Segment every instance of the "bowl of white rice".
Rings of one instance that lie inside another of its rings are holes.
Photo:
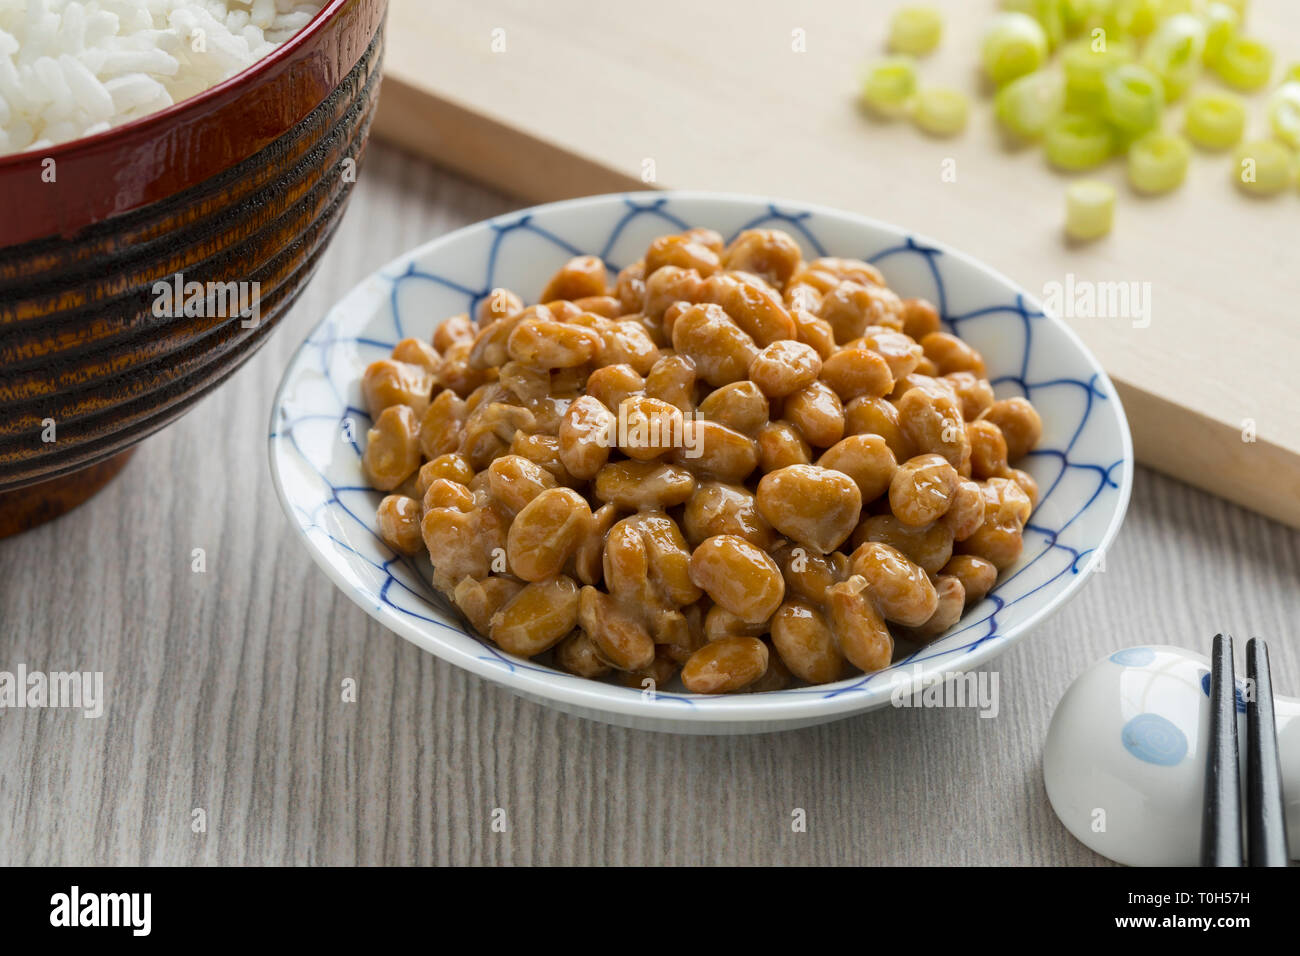
[[[323,0],[144,0],[135,3],[128,0],[0,0],[0,155],[40,149],[92,135],[141,118],[196,95],[245,70],[303,29],[324,6]]]
[[[133,444],[178,416],[229,375],[263,343],[304,287],[340,219],[358,170],[378,95],[386,0],[0,0],[0,536],[22,530],[76,505],[118,470]]]

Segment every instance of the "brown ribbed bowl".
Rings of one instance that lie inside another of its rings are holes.
[[[211,90],[141,120],[47,150],[0,158],[0,537],[53,517],[87,498],[114,474],[129,447],[176,418],[233,372],[266,340],[309,279],[341,216],[360,164],[378,93],[386,0],[332,0],[309,25],[265,59]],[[174,288],[178,274],[186,284],[242,284],[246,303],[256,289],[257,315],[242,314],[219,294],[185,316],[169,305],[159,282]]]

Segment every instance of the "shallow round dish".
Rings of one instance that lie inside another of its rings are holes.
[[[910,687],[983,664],[1026,635],[1077,591],[1117,532],[1129,499],[1133,459],[1129,431],[1112,383],[1074,334],[1007,279],[963,254],[862,216],[794,202],[703,192],[653,192],[586,198],[536,207],[461,229],[402,256],[358,285],[323,319],[292,358],[274,401],[269,442],[271,468],[281,503],[314,560],[341,589],[377,621],[426,650],[534,701],[589,718],[642,729],[707,734],[768,732],[818,724],[888,705]],[[728,238],[748,227],[784,228],[802,244],[806,256],[834,255],[864,258],[878,265],[900,295],[928,297],[939,309],[946,325],[983,352],[998,396],[1029,396],[1044,419],[1043,441],[1023,465],[1039,482],[1042,498],[1025,532],[1024,554],[990,593],[941,638],[879,672],[821,686],[715,697],[670,692],[648,693],[574,676],[506,654],[468,631],[457,614],[431,586],[429,560],[398,557],[378,536],[375,512],[382,495],[368,488],[359,464],[369,420],[358,388],[362,370],[407,335],[427,338],[440,319],[474,309],[493,287],[506,286],[532,302],[554,270],[573,255],[596,254],[615,270],[638,258],[656,235],[698,226],[715,228]]]

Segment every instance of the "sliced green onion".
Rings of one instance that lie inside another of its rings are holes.
[[[1089,180],[1081,180],[1070,184],[1066,191],[1066,234],[1075,240],[1088,241],[1098,239],[1111,231],[1113,223],[1116,195],[1115,189],[1107,183]]]
[[[1063,52],[1062,59],[1068,92],[1081,94],[1100,93],[1104,88],[1104,79],[1108,72],[1133,59],[1132,46],[1120,40],[1102,40],[1103,45],[1099,50],[1091,39],[1081,39],[1068,45]]]
[[[1231,7],[1238,15],[1240,19],[1244,20],[1246,15],[1247,10],[1248,0],[1222,0],[1222,2]]]
[[[993,18],[985,35],[982,51],[983,66],[991,81],[998,86],[1038,69],[1046,59],[1048,52],[1048,39],[1042,27],[1034,18],[1020,12],[1003,12]]]
[[[1216,58],[1213,67],[1220,77],[1229,85],[1244,91],[1254,91],[1267,84],[1272,73],[1273,63],[1273,54],[1270,48],[1258,40],[1238,35],[1229,38]]]
[[[1049,50],[1058,47],[1064,40],[1066,31],[1063,7],[1063,0],[1002,0],[1001,6],[1003,10],[1019,12],[1033,17],[1043,29],[1048,41]]]
[[[1074,35],[1085,26],[1093,14],[1093,0],[1060,0],[1063,22],[1067,35]]]
[[[1300,149],[1300,81],[1293,80],[1284,84],[1273,93],[1269,101],[1268,112],[1270,123],[1276,137],[1294,149]]]
[[[1101,120],[1091,116],[1075,113],[1064,113],[1049,122],[1044,133],[1045,152],[1049,162],[1061,169],[1079,171],[1090,169],[1102,164],[1111,156],[1115,144],[1114,136],[1109,126]]]
[[[1105,100],[1104,91],[1086,92],[1072,90],[1067,87],[1064,107],[1064,111],[1100,117],[1104,114]]]
[[[965,93],[949,87],[926,87],[917,93],[913,106],[912,116],[916,125],[926,132],[938,136],[950,136],[961,132],[966,126],[970,103]]]
[[[1290,82],[1295,81],[1300,82],[1300,63],[1292,65],[1287,71],[1283,78],[1283,82]]]
[[[995,115],[1003,126],[1022,139],[1035,140],[1041,138],[1049,122],[1061,113],[1064,103],[1064,83],[1057,74],[1040,71],[1023,76],[1003,87],[997,94],[995,100]]]
[[[916,55],[928,54],[938,47],[942,37],[943,21],[941,13],[932,7],[912,6],[899,8],[891,18],[887,45],[892,52]]]
[[[1164,106],[1163,85],[1158,77],[1147,69],[1136,64],[1125,64],[1108,73],[1105,78],[1105,115],[1117,128],[1130,135],[1140,134],[1155,127],[1159,122]]]
[[[892,57],[881,61],[870,68],[864,81],[861,92],[861,102],[868,109],[879,116],[896,117],[905,113],[917,87],[916,71],[912,60],[906,57]]]
[[[1200,73],[1206,39],[1206,28],[1200,19],[1189,13],[1173,15],[1162,22],[1149,40],[1143,53],[1143,63],[1162,80],[1165,101],[1178,100]]]
[[[1109,0],[1109,8],[1106,14],[1105,21],[1109,29],[1120,35],[1144,37],[1153,32],[1158,22],[1158,10],[1156,0]]]
[[[1188,14],[1193,13],[1195,5],[1191,0],[1160,0],[1157,6],[1157,16],[1162,19],[1182,14]]]
[[[1134,141],[1128,150],[1128,175],[1131,185],[1140,192],[1154,194],[1167,192],[1181,185],[1185,178],[1190,160],[1190,147],[1186,140],[1180,136],[1153,130]]]
[[[1246,121],[1246,109],[1240,98],[1228,93],[1205,93],[1193,97],[1188,104],[1185,117],[1185,130],[1192,142],[1205,149],[1220,150],[1228,148],[1239,142],[1244,132]]]
[[[1274,195],[1286,189],[1291,184],[1294,168],[1294,158],[1287,148],[1274,140],[1259,140],[1244,144],[1236,151],[1234,177],[1239,187],[1248,193],[1259,196]]]
[[[1228,41],[1236,36],[1241,22],[1241,16],[1234,7],[1222,2],[1214,2],[1207,7],[1203,15],[1206,28],[1206,39],[1203,55],[1204,62],[1208,65],[1212,65],[1217,61]]]

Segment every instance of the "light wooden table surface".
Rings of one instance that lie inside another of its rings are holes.
[[[1101,574],[1065,610],[992,665],[1000,671],[1001,711],[993,720],[968,711],[886,711],[788,734],[726,738],[670,737],[615,728],[552,712],[457,670],[385,631],[336,590],[310,561],[279,509],[265,458],[270,398],[288,356],[332,301],[368,272],[419,241],[518,204],[373,143],[349,212],[313,283],[283,327],[251,363],[180,422],[144,443],[124,473],[86,507],[33,532],[0,543],[0,669],[104,671],[106,712],[96,720],[65,710],[0,710],[0,864],[702,863],[1091,864],[1104,863],[1068,836],[1047,805],[1039,758],[1051,711],[1073,676],[1109,650],[1148,641],[1204,646],[1216,630],[1270,638],[1278,691],[1300,692],[1300,534],[1147,471],[1139,471],[1127,523]],[[340,681],[358,680],[358,702],[340,702]],[[807,812],[807,832],[790,830],[795,807]],[[192,572],[192,550],[205,548],[206,572]],[[192,828],[196,808],[206,813],[206,833]],[[491,829],[497,809],[504,810],[505,833]]]
[[[969,124],[954,138],[925,137],[909,122],[871,122],[854,103],[863,72],[883,51],[890,15],[901,0],[710,0],[657,0],[649,17],[641,4],[581,0],[391,0],[377,135],[534,201],[658,185],[774,196],[868,215],[977,256],[1062,315],[1110,373],[1127,410],[1141,462],[1300,529],[1300,417],[1295,416],[1294,357],[1300,353],[1300,271],[1295,270],[1296,190],[1263,203],[1232,186],[1233,157],[1196,152],[1184,188],[1164,197],[1139,197],[1127,187],[1122,160],[1085,174],[1118,187],[1115,229],[1104,239],[1081,247],[1061,241],[1067,177],[1051,169],[1039,149],[1009,149],[993,117],[992,96],[980,86],[980,41],[998,0],[926,0],[944,15],[941,49],[916,63],[921,86],[947,84],[971,96]],[[1244,29],[1277,48],[1275,75],[1300,56],[1300,4],[1293,0],[1251,0]],[[1266,90],[1247,97],[1250,139],[1265,131]],[[1224,89],[1212,76],[1201,76],[1188,94]],[[1162,121],[1168,131],[1182,130],[1182,101]],[[1127,306],[1104,290],[1132,292]],[[1242,441],[1249,421],[1254,441]]]

